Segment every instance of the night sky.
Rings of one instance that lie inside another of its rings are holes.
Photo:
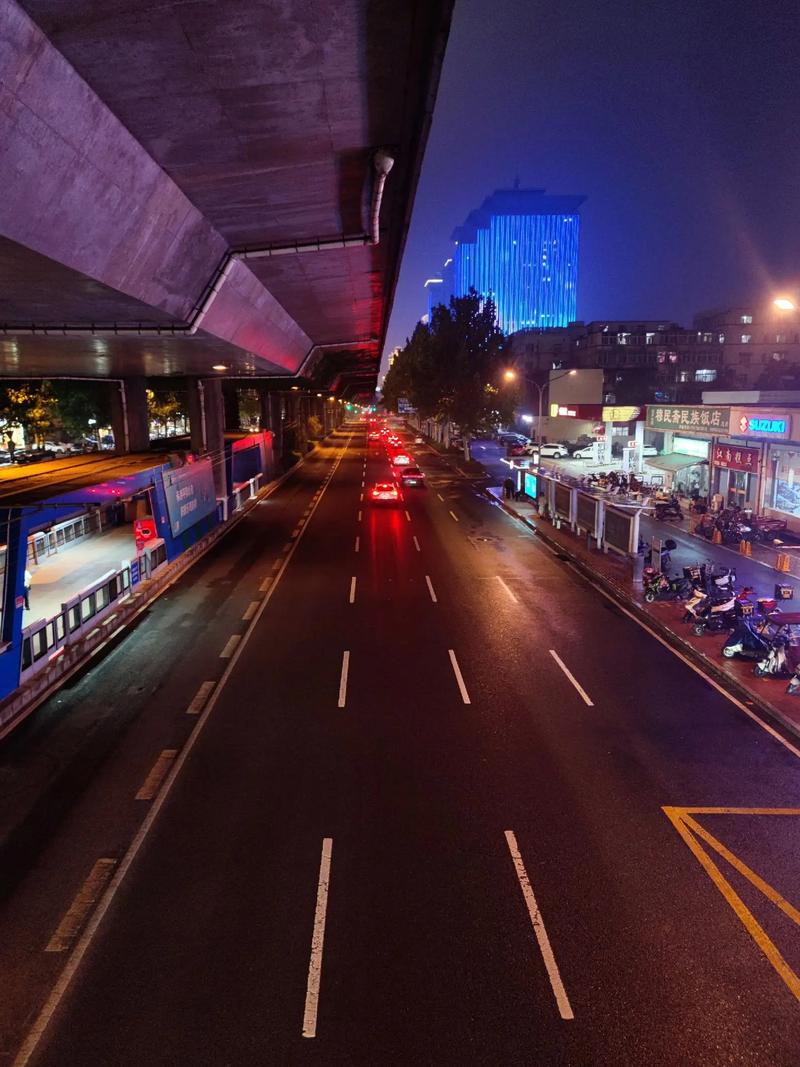
[[[497,187],[510,187],[518,174],[522,187],[542,187],[552,194],[584,194],[577,318],[669,318],[689,325],[695,311],[749,301],[800,279],[800,6],[788,2],[727,0],[573,0],[546,3],[515,0],[456,0],[452,30],[387,341],[387,351],[403,342],[426,309],[423,285],[448,256],[450,232]]]

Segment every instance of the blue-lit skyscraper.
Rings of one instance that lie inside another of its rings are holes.
[[[495,301],[499,326],[506,335],[522,329],[565,326],[576,318],[580,217],[577,211],[585,198],[580,196],[547,196],[544,190],[514,189],[496,191],[453,232],[454,249],[451,262],[445,268],[440,288],[443,302],[451,295],[462,296],[472,287],[484,296],[491,296]]]

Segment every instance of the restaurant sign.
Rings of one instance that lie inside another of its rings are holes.
[[[648,405],[646,424],[648,428],[664,431],[676,430],[696,432],[712,435],[720,432],[724,433],[728,432],[730,408],[726,406],[690,405],[666,405],[662,406]]]
[[[716,466],[738,471],[755,472],[758,468],[759,450],[750,448],[718,444],[713,448],[713,462]]]

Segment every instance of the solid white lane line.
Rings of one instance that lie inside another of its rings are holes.
[[[436,494],[440,501],[444,502],[444,499],[441,494],[437,492],[437,494]]]
[[[357,579],[354,575],[351,579],[349,598],[349,603],[353,604],[355,602],[356,588],[356,583]]]
[[[469,705],[471,702],[457,661],[454,650],[449,649],[448,652],[451,663],[457,682],[463,703]]]
[[[515,604],[519,602],[517,597],[500,575],[496,576],[498,581],[509,597]]]
[[[360,509],[358,512],[357,521],[361,521],[362,519],[362,512]]]
[[[53,1017],[69,988],[108,910],[155,822],[172,788],[214,709],[220,696],[260,618],[265,611],[300,542],[300,538],[291,547],[291,551],[285,560],[280,561],[280,569],[273,584],[262,601],[257,615],[250,623],[242,641],[224,671],[217,686],[174,763],[161,790],[150,807],[108,886],[77,942],[72,950],[39,1013],[29,1028],[13,1062],[13,1067],[27,1067],[35,1053]],[[351,436],[336,463],[337,468],[352,440]]]
[[[346,705],[346,697],[349,668],[349,664],[350,652],[346,650],[343,653],[338,702],[338,707],[343,709]]]
[[[506,829],[505,836],[535,935],[545,964],[550,982],[558,1007],[561,1018],[565,1020],[573,1020],[574,1016],[546,930],[543,919],[521,856],[514,832]]]
[[[360,536],[356,536],[355,541],[355,547],[354,549],[357,554],[360,550]]]
[[[407,521],[411,522],[411,516],[407,509],[406,511],[405,509],[405,516],[407,519]]]
[[[242,621],[250,621],[253,617],[258,609],[260,601],[252,601],[243,614]]]
[[[259,587],[259,592],[266,592],[270,584],[273,580],[273,576],[266,576],[263,580]],[[280,563],[277,560],[276,563]]]
[[[216,683],[213,681],[206,681],[201,684],[195,696],[189,705],[186,710],[186,714],[192,715],[196,715],[200,713],[214,688]]]
[[[302,1037],[314,1038],[316,1034],[327,906],[330,882],[332,850],[332,838],[323,838],[318,884],[318,889],[312,938],[303,1023]]]
[[[437,599],[430,577],[427,575],[425,575],[425,579],[427,584],[431,599],[433,603],[438,603]]]
[[[413,541],[415,548],[419,553],[421,550],[418,540],[416,536],[413,536]]]
[[[69,947],[83,924],[89,911],[101,896],[117,864],[117,860],[110,858],[102,858],[95,863],[90,873],[79,890],[44,950],[49,953],[63,952]]]
[[[450,509],[449,513],[453,519],[457,522],[459,522],[460,521],[457,515],[451,510]]]
[[[363,492],[361,493],[359,498],[360,502],[363,502],[364,495]]]
[[[241,635],[233,634],[229,639],[224,648],[220,654],[220,658],[227,659],[231,658],[237,646],[241,640]]]
[[[561,669],[585,702],[587,706],[594,706],[592,701],[588,695],[565,664],[554,650],[550,649],[550,653]]]
[[[135,800],[152,800],[157,793],[164,779],[168,773],[177,755],[178,749],[165,749],[159,756],[136,795]]]

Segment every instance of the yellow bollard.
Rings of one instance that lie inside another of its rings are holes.
[[[752,556],[752,546],[750,542],[745,540],[741,540],[739,546],[739,550],[742,555],[747,556]]]
[[[779,553],[777,557],[776,568],[779,571],[786,572],[790,572],[790,556],[786,553]]]
[[[714,529],[712,536],[712,543],[717,544],[722,544],[722,535],[720,529]]]

